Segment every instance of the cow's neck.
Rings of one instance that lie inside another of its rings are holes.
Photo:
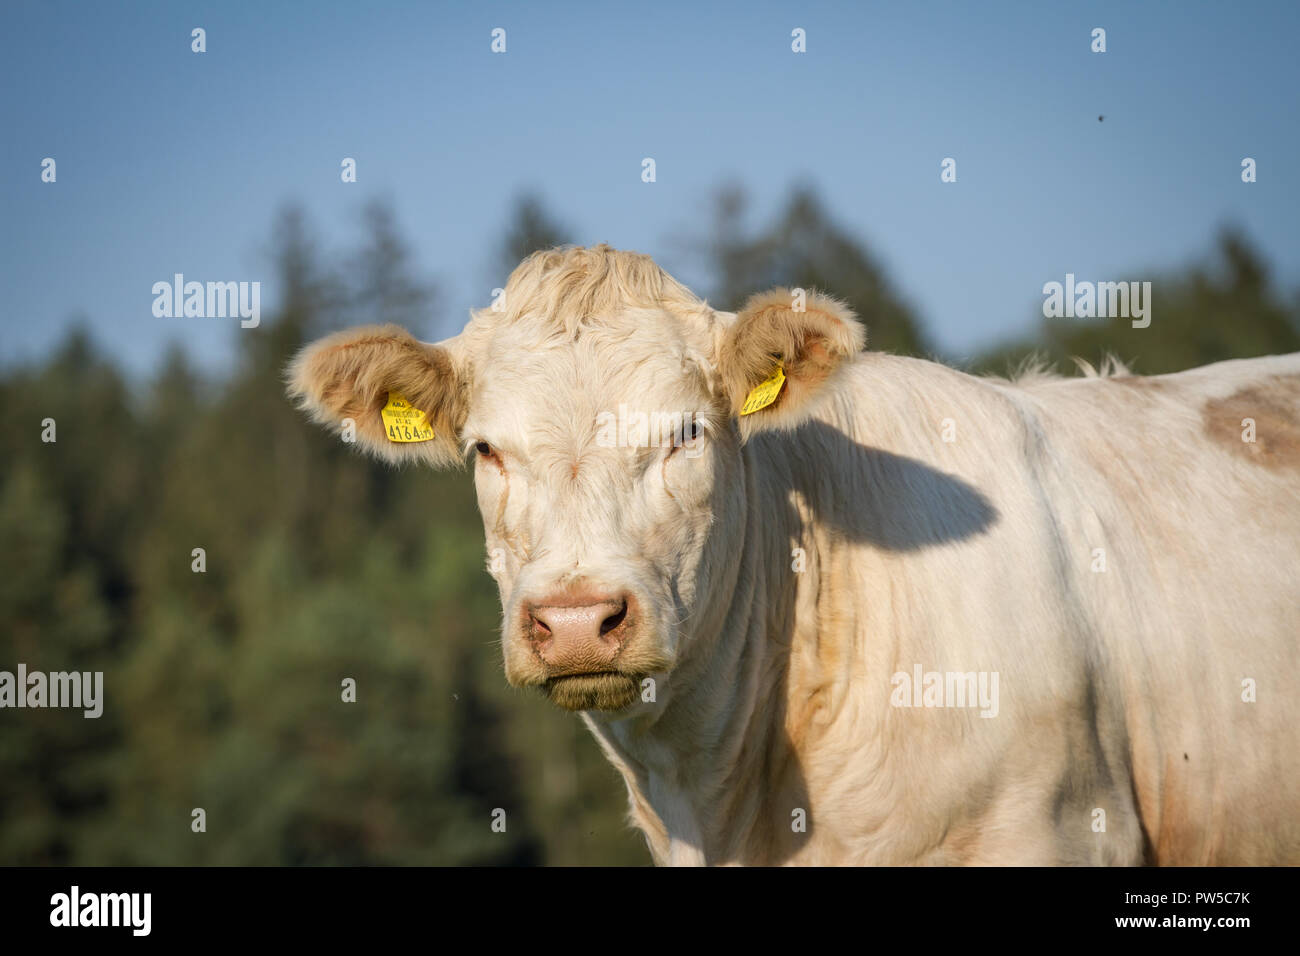
[[[812,460],[798,431],[751,442],[744,451],[743,542],[731,585],[709,603],[717,611],[710,625],[689,635],[690,655],[672,672],[657,704],[644,707],[637,717],[613,721],[588,714],[587,722],[628,783],[634,819],[645,832],[656,862],[676,864],[777,863],[788,860],[809,837],[804,823],[811,810],[797,754],[799,732],[790,729],[807,721],[798,713],[789,721],[788,689],[795,606],[822,596],[807,593],[819,576],[794,573],[794,562],[829,566],[829,556],[818,552],[833,545],[808,532],[811,511],[834,506],[831,502],[814,502],[813,470],[798,465]]]

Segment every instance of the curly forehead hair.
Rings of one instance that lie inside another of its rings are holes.
[[[505,287],[504,311],[483,317],[512,324],[525,318],[545,321],[572,338],[596,319],[604,319],[631,308],[661,308],[707,325],[712,314],[707,304],[657,265],[648,255],[618,250],[604,244],[588,247],[563,247],[534,252],[513,271]]]

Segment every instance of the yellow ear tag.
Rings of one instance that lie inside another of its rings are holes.
[[[784,373],[782,363],[778,362],[774,373],[767,379],[755,387],[748,395],[740,412],[742,416],[751,414],[773,404],[780,393],[786,379]]]
[[[434,438],[434,433],[427,421],[426,413],[413,407],[401,394],[390,391],[388,395],[388,404],[380,411],[389,441],[404,443],[429,441]]]

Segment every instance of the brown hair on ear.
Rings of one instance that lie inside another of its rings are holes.
[[[357,444],[376,455],[393,463],[418,460],[440,467],[463,462],[458,436],[466,415],[466,383],[449,350],[442,345],[423,343],[397,325],[357,327],[331,335],[303,348],[287,368],[288,393],[315,420],[341,433],[350,419],[354,424]],[[435,435],[431,440],[419,442],[394,442],[389,439],[381,413],[392,391],[400,394],[415,408],[425,412]]]
[[[738,416],[743,438],[761,428],[792,428],[805,418],[813,400],[843,364],[865,346],[866,331],[848,306],[829,296],[813,291],[806,292],[801,301],[787,288],[777,288],[750,297],[724,334],[717,365],[723,385],[734,414]],[[752,390],[772,375],[779,362],[783,368],[786,381],[771,405],[743,417],[739,414]]]

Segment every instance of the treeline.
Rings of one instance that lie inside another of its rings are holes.
[[[79,331],[43,364],[8,369],[0,379],[0,670],[104,671],[105,705],[99,720],[66,710],[0,710],[0,864],[644,864],[650,861],[639,836],[627,828],[624,786],[576,719],[504,684],[497,633],[499,609],[468,473],[388,470],[309,426],[283,397],[282,368],[300,344],[340,326],[385,319],[428,334],[436,290],[414,271],[390,211],[374,206],[362,245],[337,265],[326,264],[300,214],[286,211],[275,224],[273,248],[284,300],[255,333],[241,333],[238,369],[227,381],[208,381],[175,350],[150,383],[131,382]],[[1009,344],[974,363],[998,373],[1035,348],[1065,369],[1069,355],[1138,357],[1138,371],[1157,373],[1224,358],[1300,349],[1300,309],[1273,288],[1259,259],[1240,236],[1222,236],[1211,260],[1156,282],[1159,320],[1140,332],[1121,322],[1045,322],[1035,341]],[[745,228],[742,193],[720,193],[710,233],[697,241],[716,281],[709,301],[733,309],[751,292],[778,284],[823,288],[847,299],[870,324],[872,347],[915,355],[934,352],[921,325],[859,242],[828,218],[812,192],[795,192],[779,217],[758,231]],[[504,269],[532,250],[572,239],[535,200],[524,199],[498,253]],[[57,442],[41,441],[43,420],[56,421]],[[342,701],[342,681],[355,680],[356,703]],[[194,832],[197,808],[207,829]]]

